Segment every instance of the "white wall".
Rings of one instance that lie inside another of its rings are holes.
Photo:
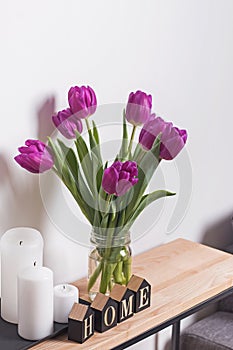
[[[61,218],[69,231],[69,222],[63,212],[63,204],[53,191],[60,185],[54,180],[46,194],[46,205],[49,209],[49,216],[45,211],[41,199],[38,177],[26,173],[12,161],[17,148],[26,138],[37,137],[38,131],[37,123],[38,111],[41,118],[48,116],[54,108],[52,99],[41,108],[47,98],[55,95],[57,109],[65,108],[67,88],[75,84],[90,84],[97,92],[99,104],[118,102],[124,103],[130,91],[141,89],[153,94],[154,110],[166,119],[173,120],[176,124],[187,128],[189,135],[187,150],[192,168],[193,186],[191,202],[183,221],[177,229],[168,235],[166,229],[177,199],[167,200],[160,219],[147,235],[133,244],[134,254],[180,236],[196,241],[204,241],[210,244],[223,246],[233,240],[229,224],[233,206],[232,185],[232,152],[233,46],[233,0],[203,0],[85,1],[69,0],[50,1],[10,0],[2,3],[0,15],[1,58],[0,73],[1,98],[0,159],[0,234],[10,227],[17,225],[35,226],[41,230],[46,242],[45,263],[54,270],[56,282],[72,280],[86,274],[87,249],[73,243],[60,234],[51,218],[51,212]],[[185,186],[184,182],[180,184],[176,164],[170,163],[163,166],[166,179],[166,188],[179,191],[179,186]],[[156,208],[157,203],[135,224],[135,231],[140,230]],[[147,346],[153,348],[154,339],[147,341]],[[159,350],[163,349],[164,341],[160,340]]]

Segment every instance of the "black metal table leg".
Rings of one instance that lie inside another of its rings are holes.
[[[174,323],[172,327],[172,350],[179,350],[180,348],[180,321],[178,321]]]

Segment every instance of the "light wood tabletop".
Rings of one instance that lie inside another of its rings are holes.
[[[62,335],[54,339],[48,340],[33,347],[33,350],[61,350],[89,349],[108,350],[117,346],[173,318],[198,304],[202,303],[229,288],[233,286],[233,256],[225,252],[183,239],[176,239],[176,240],[150,250],[134,257],[133,262],[133,273],[146,279],[152,285],[152,303],[151,307],[137,314],[108,331],[104,333],[96,333],[84,343],[80,344],[67,340],[67,335]],[[79,287],[81,298],[86,294],[86,278],[73,283]]]

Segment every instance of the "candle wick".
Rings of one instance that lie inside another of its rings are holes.
[[[66,286],[64,284],[63,287],[64,291],[66,288]]]
[[[22,245],[23,241],[22,240],[18,243],[21,245]]]
[[[36,260],[34,263],[34,266],[36,266],[37,262],[36,264]]]

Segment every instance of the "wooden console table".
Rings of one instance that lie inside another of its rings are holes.
[[[179,338],[180,320],[190,315],[204,307],[211,302],[215,302],[228,295],[233,293],[233,256],[227,253],[196,243],[182,239],[178,239],[174,241],[152,249],[133,258],[133,272],[138,275],[146,278],[152,286],[152,303],[151,307],[137,314],[108,331],[104,333],[96,333],[91,338],[81,345],[67,340],[67,335],[65,334],[54,339],[45,341],[33,347],[33,350],[70,350],[81,349],[95,350],[123,349],[163,329],[168,326],[173,325],[172,349],[179,349]],[[81,297],[86,297],[86,280],[83,279],[73,283],[79,287]]]

